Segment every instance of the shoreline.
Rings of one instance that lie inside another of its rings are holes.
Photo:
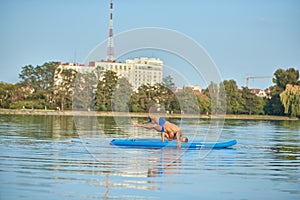
[[[149,113],[136,113],[130,112],[132,113],[120,112],[107,112],[85,111],[67,111],[45,110],[32,110],[28,109],[24,110],[2,109],[0,109],[0,115],[42,115],[65,116],[72,116],[76,115],[87,116],[112,116],[123,117],[121,116],[128,117],[147,117]],[[199,116],[200,115],[186,114],[166,114],[167,119],[168,118],[191,118],[210,119],[214,119],[237,120],[278,120],[297,121],[300,119],[298,118],[292,118],[285,116],[281,116],[259,115],[235,115],[231,114],[221,115],[212,115],[214,116],[204,114]]]

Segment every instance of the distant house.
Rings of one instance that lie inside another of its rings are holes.
[[[191,88],[195,94],[196,95],[203,98],[207,99],[210,98],[206,95],[202,93],[202,87],[197,85],[196,86],[192,85],[187,85],[182,88],[179,88],[179,87],[175,89],[173,89],[174,94],[175,93],[179,93],[183,92],[184,88]]]
[[[251,93],[254,94],[259,97],[266,98],[270,98],[270,89],[260,90],[262,89],[251,89]]]

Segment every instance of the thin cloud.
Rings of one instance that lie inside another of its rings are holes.
[[[257,20],[261,23],[266,24],[270,24],[271,22],[272,21],[268,18],[264,17],[261,17]]]

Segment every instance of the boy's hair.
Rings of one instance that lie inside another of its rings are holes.
[[[184,137],[184,142],[188,142],[188,138],[186,137]]]

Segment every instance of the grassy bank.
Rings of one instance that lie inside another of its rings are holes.
[[[89,116],[121,116],[142,117],[147,117],[147,113],[126,113],[110,112],[78,111],[67,111],[45,110],[33,110],[29,109],[25,110],[3,109],[0,109],[0,114],[3,115],[55,115],[72,116],[76,115]],[[232,119],[253,120],[300,120],[297,118],[291,118],[284,116],[280,116],[258,115],[233,115],[229,114],[225,115],[191,115],[183,114],[185,115],[175,114],[169,114],[165,117],[172,118],[194,118],[211,119],[209,118],[218,119]]]

